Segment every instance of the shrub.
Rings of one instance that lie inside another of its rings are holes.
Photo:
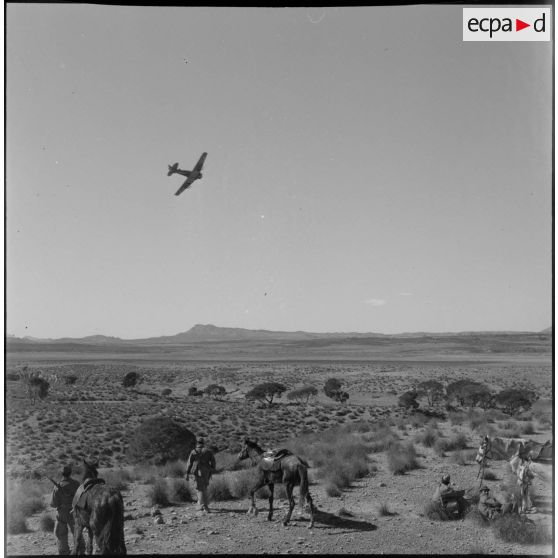
[[[194,498],[192,492],[188,483],[184,479],[172,478],[168,484],[168,489],[169,499],[173,502],[193,502]]]
[[[530,435],[535,434],[535,429],[533,423],[529,422],[527,422],[521,429],[521,433],[524,435]]]
[[[325,486],[325,490],[327,495],[331,497],[338,497],[342,495],[342,493],[338,486],[334,483],[332,481],[328,481]]]
[[[440,501],[430,501],[425,504],[424,511],[424,515],[430,519],[434,520],[445,521],[449,520],[450,518],[443,507]]]
[[[440,457],[444,457],[445,453],[448,449],[449,443],[447,440],[443,439],[438,439],[434,445],[434,450],[436,454]]]
[[[231,487],[231,481],[230,477],[231,473],[223,473],[225,474],[215,475],[211,478],[208,489],[209,498],[213,501],[225,501],[234,499]]]
[[[488,481],[494,481],[498,480],[498,479],[494,472],[493,472],[489,470],[485,470],[484,473],[483,480]]]
[[[476,506],[470,506],[465,515],[465,519],[472,522],[475,525],[481,527],[487,527],[489,524],[486,518],[483,516]]]
[[[180,459],[186,460],[194,447],[196,438],[194,434],[175,421],[167,417],[156,417],[146,420],[133,432],[128,449],[128,456],[134,462],[149,462],[157,464],[163,464],[169,461]]]
[[[412,443],[405,444],[397,443],[389,447],[387,453],[388,467],[391,473],[395,475],[401,475],[408,471],[419,468],[419,464],[417,460],[415,448]]]
[[[54,531],[55,522],[50,513],[46,511],[41,514],[39,521],[39,526],[41,531],[48,532],[50,533]]]
[[[107,471],[103,473],[103,477],[107,484],[121,491],[128,489],[128,483],[131,479],[130,473],[124,469],[119,470]]]
[[[380,503],[377,508],[378,514],[380,517],[389,516],[395,515],[395,513],[391,511],[390,510],[387,504],[388,503]]]
[[[180,478],[185,476],[186,472],[186,462],[179,460],[172,460],[174,461],[169,461],[162,466],[161,471],[162,476],[176,478]]]
[[[468,452],[464,451],[457,451],[451,455],[451,461],[459,465],[466,465],[469,460],[468,457]]]
[[[170,505],[169,495],[168,491],[168,487],[166,481],[162,479],[157,479],[153,485],[148,489],[147,494],[147,501],[149,506],[160,506],[164,507]]]
[[[523,544],[545,544],[551,542],[552,538],[547,529],[542,525],[534,523],[521,516],[511,515],[504,515],[495,519],[492,523],[492,528],[495,534],[501,539],[508,542]]]
[[[161,391],[161,396],[165,397],[170,395],[172,393],[172,389],[168,388],[166,388]]]
[[[438,430],[431,427],[427,427],[423,432],[415,436],[415,440],[423,445],[428,448],[433,447],[440,436],[440,432]]]
[[[123,379],[122,384],[124,388],[134,387],[137,385],[139,378],[139,374],[136,372],[128,372]]]
[[[20,534],[29,532],[26,522],[25,516],[21,510],[16,510],[12,511],[10,510],[7,514],[6,526],[8,534]]]

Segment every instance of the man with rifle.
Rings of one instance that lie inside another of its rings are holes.
[[[73,533],[74,523],[71,513],[73,497],[79,486],[79,482],[71,478],[72,469],[70,465],[65,465],[62,470],[62,479],[59,483],[49,477],[55,486],[52,493],[51,502],[51,506],[57,509],[57,512],[54,533],[58,540],[58,551],[60,555],[66,555],[70,554],[70,549],[68,543],[68,529]]]

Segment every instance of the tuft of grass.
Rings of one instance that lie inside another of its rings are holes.
[[[405,444],[397,443],[389,448],[387,452],[388,467],[391,473],[395,475],[401,475],[408,471],[419,468],[420,466],[418,462],[415,449],[412,443]]]
[[[378,515],[382,517],[395,515],[395,513],[390,510],[388,504],[384,502],[383,502],[378,505],[377,509]]]
[[[39,526],[41,531],[48,532],[50,533],[54,531],[55,522],[51,515],[47,510],[41,514],[39,521]]]
[[[171,504],[169,497],[168,487],[166,481],[163,479],[157,479],[153,485],[148,489],[147,494],[147,501],[149,506],[159,506],[163,507],[168,506]]]
[[[331,481],[327,481],[325,485],[325,490],[327,495],[331,497],[338,497],[342,495],[341,491],[337,485]]]
[[[485,470],[483,480],[488,481],[494,481],[498,480],[498,479],[494,472],[489,470]]]

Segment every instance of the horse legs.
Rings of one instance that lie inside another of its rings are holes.
[[[83,526],[80,520],[76,516],[75,520],[74,531],[74,544],[73,555],[83,555],[85,550],[85,544],[83,536]]]
[[[255,493],[258,489],[262,487],[264,483],[260,481],[258,481],[258,483],[250,490],[249,495],[249,508],[247,512],[247,514],[252,514],[257,516],[258,512],[255,502]]]
[[[268,486],[270,494],[269,497],[269,504],[268,521],[272,521],[273,511],[274,490],[274,484],[269,482]]]
[[[295,502],[293,494],[293,489],[294,485],[291,483],[286,483],[285,485],[288,498],[289,502],[289,509],[287,514],[284,520],[283,521],[283,526],[287,526],[292,514],[292,512],[295,506]]]
[[[88,535],[88,540],[86,544],[86,552],[89,556],[93,554],[93,533],[92,529],[89,525],[85,525]]]
[[[313,528],[314,524],[314,507],[312,499],[309,490],[306,494],[306,500],[309,506],[310,512],[310,524],[308,525],[308,529],[309,529]],[[302,494],[300,500],[303,501]]]

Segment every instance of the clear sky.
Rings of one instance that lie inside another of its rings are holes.
[[[6,294],[7,332],[19,336],[54,337],[102,334],[131,338],[175,334],[200,323],[252,329],[379,332],[493,330],[539,330],[551,325],[552,286],[551,125],[551,43],[463,43],[461,6],[348,7],[323,9],[118,7],[89,5],[8,4],[6,10]],[[168,163],[191,169],[203,151],[208,152],[203,179],[176,198],[183,177],[166,175]]]

